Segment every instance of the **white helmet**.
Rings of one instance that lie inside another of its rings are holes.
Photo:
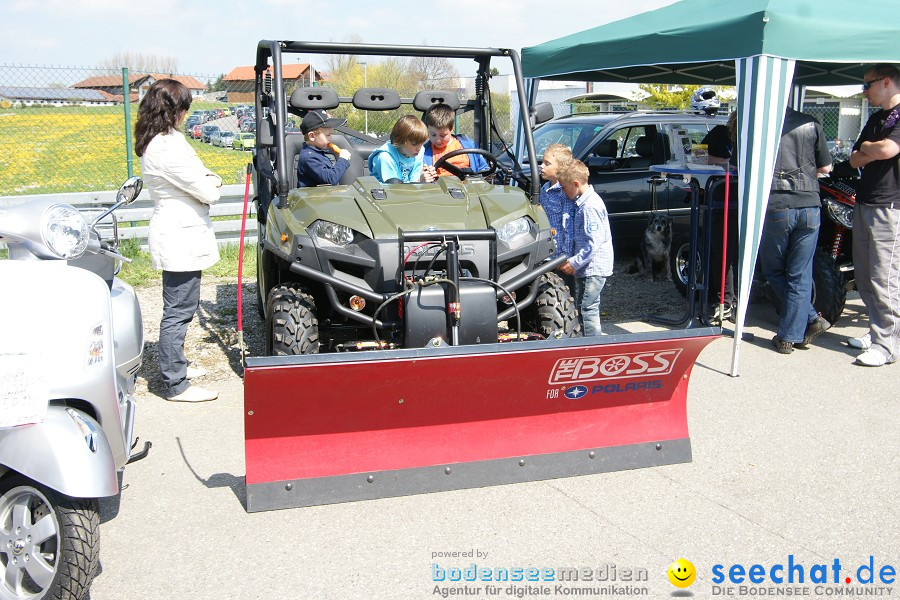
[[[709,86],[703,86],[696,90],[691,97],[691,109],[695,112],[699,113],[704,112],[708,114],[716,114],[720,105],[720,102],[714,89]]]

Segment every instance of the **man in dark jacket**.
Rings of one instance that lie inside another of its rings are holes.
[[[867,71],[864,77],[863,92],[871,104],[883,108],[870,117],[853,149],[850,159],[851,166],[863,169],[853,219],[853,257],[857,287],[869,314],[870,332],[860,338],[852,338],[847,342],[851,347],[864,350],[856,359],[857,365],[880,366],[896,362],[900,354],[900,250],[900,124],[900,72],[895,65],[876,65]]]
[[[820,223],[820,203],[817,173],[828,173],[831,169],[831,158],[822,127],[814,118],[788,108],[785,116],[759,252],[763,273],[772,286],[781,306],[778,332],[772,341],[777,351],[784,354],[792,353],[795,346],[803,348],[831,326],[816,312],[811,302],[813,280],[812,273],[813,258],[816,248]]]

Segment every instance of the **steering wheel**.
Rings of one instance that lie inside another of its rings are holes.
[[[461,180],[465,180],[468,175],[479,175],[486,178],[495,174],[500,167],[496,157],[488,151],[478,148],[464,148],[445,153],[433,165],[435,169],[442,168],[459,178]],[[463,154],[478,154],[483,156],[488,164],[489,170],[477,173],[472,172],[468,173],[461,168],[448,162],[448,159]]]

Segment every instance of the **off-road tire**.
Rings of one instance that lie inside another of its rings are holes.
[[[86,597],[99,565],[99,530],[100,524],[99,505],[96,499],[79,499],[66,497],[19,474],[5,476],[0,483],[0,531],[4,531],[10,525],[12,516],[8,503],[17,499],[28,502],[28,519],[33,524],[42,518],[54,518],[55,532],[35,550],[29,562],[33,562],[39,549],[41,554],[52,552],[49,562],[44,559],[54,571],[51,582],[42,588],[31,578],[26,566],[22,585],[26,591],[25,598],[43,592],[42,598],[53,600],[78,600]],[[7,548],[1,548],[0,552],[7,555],[0,562],[0,596],[18,597],[15,592],[5,587],[6,569],[12,568],[12,553],[7,554]],[[24,553],[16,558],[21,562],[28,551],[26,546]],[[26,537],[29,532],[27,525],[21,535]]]
[[[819,248],[815,253],[813,259],[813,308],[833,326],[839,318],[845,306],[847,292],[844,283],[844,277],[838,268],[835,262],[828,253]]]
[[[539,280],[539,290],[534,302],[520,311],[523,320],[522,329],[539,333],[544,336],[577,337],[582,330],[578,320],[578,312],[573,295],[561,277],[554,273],[545,273]]]
[[[299,288],[286,285],[281,285],[273,288],[268,294],[265,327],[265,349],[267,355],[297,355],[318,353],[319,347],[318,321],[313,297]]]

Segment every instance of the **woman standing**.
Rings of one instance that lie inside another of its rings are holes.
[[[204,166],[179,130],[191,105],[191,94],[184,85],[174,79],[162,79],[152,84],[141,102],[135,130],[135,152],[139,156],[143,178],[155,206],[150,222],[148,243],[154,268],[163,271],[163,314],[160,327],[158,350],[159,362],[167,400],[182,402],[201,402],[217,399],[218,392],[191,385],[188,380],[206,374],[205,369],[189,367],[184,354],[184,345],[187,328],[199,305],[201,271],[215,264],[220,258],[209,214],[209,206],[219,200],[222,179]]]

